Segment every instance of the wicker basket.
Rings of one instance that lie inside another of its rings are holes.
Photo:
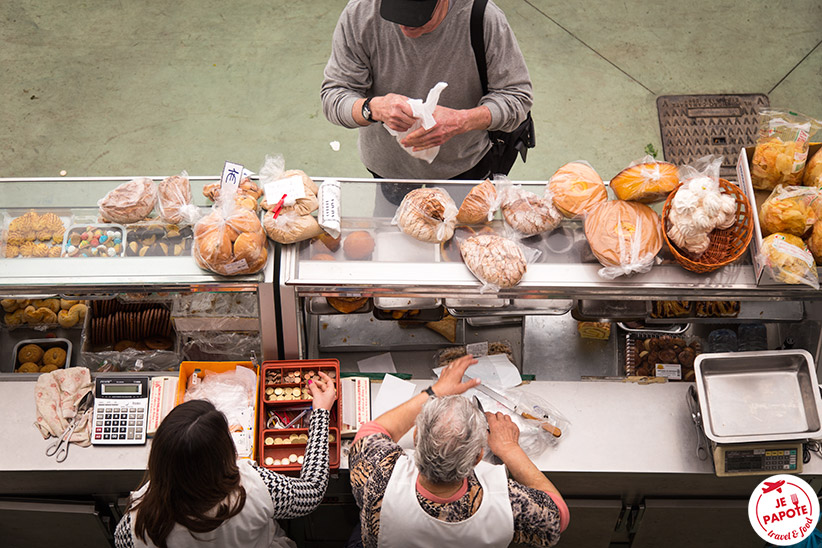
[[[664,205],[662,219],[664,239],[676,260],[683,268],[696,273],[709,273],[737,260],[746,250],[751,240],[753,233],[752,211],[749,201],[737,186],[724,179],[719,179],[720,186],[723,193],[734,197],[737,207],[737,219],[735,224],[728,229],[712,231],[709,235],[710,244],[707,250],[698,258],[689,252],[680,249],[670,241],[667,234],[668,218],[674,196],[681,184],[669,195]]]

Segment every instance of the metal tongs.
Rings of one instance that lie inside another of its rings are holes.
[[[707,440],[704,432],[701,413],[698,402],[697,392],[692,384],[685,396],[693,422],[697,431],[697,455],[700,460],[705,461],[708,456]]]
[[[75,414],[73,418],[69,419],[69,424],[57,441],[50,445],[46,450],[46,455],[49,457],[56,455],[56,461],[61,462],[65,461],[67,457],[69,447],[71,443],[70,439],[72,435],[84,416],[92,406],[94,401],[93,389],[81,399],[77,405]]]

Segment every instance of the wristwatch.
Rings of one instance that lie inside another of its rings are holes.
[[[430,386],[423,390],[425,391],[422,391],[426,393],[431,397],[437,397],[434,391],[433,390],[433,386]]]
[[[370,103],[373,97],[369,97],[364,101],[362,108],[362,116],[368,121],[373,123],[377,121],[373,118],[371,109],[370,108]]]

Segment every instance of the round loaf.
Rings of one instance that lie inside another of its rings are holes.
[[[549,181],[547,187],[558,210],[567,218],[579,217],[596,205],[607,200],[607,190],[600,176],[590,165],[582,162],[572,162],[566,164],[556,171]]]
[[[661,223],[658,214],[644,204],[619,200],[615,200],[602,203],[591,211],[584,221],[584,231],[592,251],[603,266],[623,266],[650,263],[662,247]]]
[[[526,260],[520,247],[513,241],[496,235],[484,234],[468,238],[459,245],[463,260],[470,270],[480,281],[502,288],[513,287],[519,283],[526,270]]]
[[[511,189],[503,200],[502,207],[503,216],[507,224],[524,236],[531,236],[554,230],[562,221],[562,216],[553,205],[551,199],[546,197],[541,198],[534,193],[520,189]]]
[[[407,194],[398,208],[393,221],[406,234],[424,242],[434,243],[446,241],[453,236],[458,210],[453,200],[444,190],[437,188],[421,188],[413,190]]]
[[[152,211],[157,201],[157,187],[150,178],[138,178],[127,182],[123,183],[111,191],[102,199],[98,203],[100,214],[106,222],[127,223],[134,223],[147,217]]]

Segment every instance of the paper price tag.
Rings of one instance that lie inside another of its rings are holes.
[[[285,196],[283,206],[288,207],[292,206],[297,202],[295,200],[306,197],[305,188],[302,181],[302,177],[298,175],[288,177],[279,179],[266,183],[264,186],[265,200],[272,206],[278,203]]]
[[[221,189],[226,189],[230,187],[236,191],[245,173],[244,167],[240,164],[226,161],[221,176],[220,185]]]
[[[248,268],[248,265],[246,259],[242,259],[225,265],[224,268],[227,274],[231,275],[241,271]]]
[[[655,373],[656,377],[662,377],[667,378],[670,380],[682,380],[682,366],[679,364],[657,364]]]
[[[466,353],[470,354],[476,358],[487,356],[489,347],[487,340],[482,342],[472,343],[466,345]]]

